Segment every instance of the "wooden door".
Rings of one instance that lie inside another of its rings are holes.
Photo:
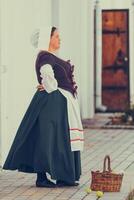
[[[102,101],[103,105],[107,105],[108,111],[123,111],[128,107],[129,103],[129,53],[128,32],[128,11],[126,10],[103,10],[102,15]]]

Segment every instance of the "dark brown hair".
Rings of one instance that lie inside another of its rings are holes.
[[[52,37],[54,33],[54,32],[57,28],[56,27],[52,27],[50,37]]]

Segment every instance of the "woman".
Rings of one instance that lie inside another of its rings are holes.
[[[26,112],[18,130],[4,165],[2,169],[12,170],[16,170],[29,173],[37,173],[36,187],[77,186],[80,178],[81,172],[80,151],[83,150],[83,129],[81,123],[76,90],[77,88],[73,79],[73,67],[69,61],[65,61],[59,58],[55,54],[60,46],[60,41],[58,29],[54,27],[48,31],[39,29],[32,37],[32,43],[41,50],[39,53],[36,60],[36,71],[39,84],[38,89],[33,98]],[[51,181],[47,178],[46,173],[49,173],[52,179],[56,180],[56,184]],[[42,51],[41,48],[42,45],[45,47]]]

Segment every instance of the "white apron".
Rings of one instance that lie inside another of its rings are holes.
[[[80,113],[78,101],[77,96],[75,99],[74,97],[69,91],[62,89],[58,87],[57,80],[55,79],[53,70],[51,66],[52,65],[47,64],[43,66],[42,66],[40,70],[42,79],[42,83],[44,86],[45,90],[49,93],[53,92],[53,91],[58,89],[64,96],[67,100],[67,106],[68,116],[69,126],[70,136],[71,150],[74,151],[83,151],[84,145],[84,133],[80,116]]]

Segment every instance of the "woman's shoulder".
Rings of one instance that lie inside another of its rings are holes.
[[[46,58],[52,58],[52,54],[47,51],[43,51],[43,50],[39,52],[37,56],[37,58],[45,57]]]
[[[37,58],[36,62],[42,63],[44,64],[47,63],[45,64],[49,63],[47,64],[52,63],[54,62],[54,56],[50,53],[46,51],[40,51],[37,56]]]
[[[59,64],[65,66],[63,65],[68,65],[69,64],[70,66],[70,60],[65,60],[61,58],[54,54],[53,54],[50,52],[43,50],[39,52],[37,58],[37,62],[39,62],[40,64],[40,62],[44,64]]]

